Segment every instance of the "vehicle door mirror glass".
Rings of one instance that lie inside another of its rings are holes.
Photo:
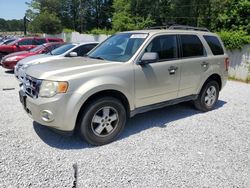
[[[77,57],[79,55],[75,52],[70,52],[68,55],[68,57]]]
[[[139,63],[141,65],[152,63],[154,63],[158,61],[159,60],[159,56],[158,53],[154,52],[147,52],[145,53],[144,53]]]
[[[48,53],[48,50],[45,49],[41,51],[42,54],[47,53]]]

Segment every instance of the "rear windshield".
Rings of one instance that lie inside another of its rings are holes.
[[[204,36],[204,38],[208,44],[214,56],[215,55],[223,55],[224,53],[223,47],[222,46],[220,42],[217,37],[213,36]]]

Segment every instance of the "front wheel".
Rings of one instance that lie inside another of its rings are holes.
[[[86,108],[85,113],[82,114],[82,118],[80,126],[80,136],[84,138],[87,142],[93,145],[103,145],[112,142],[119,134],[123,129],[125,125],[127,117],[126,116],[126,111],[124,107],[120,101],[115,98],[109,97],[105,97],[97,100],[93,102]]]
[[[219,86],[217,82],[213,80],[212,81],[208,81],[204,86],[199,94],[198,98],[194,101],[194,104],[197,109],[205,112],[208,111],[212,110],[215,106],[218,100],[219,94]]]

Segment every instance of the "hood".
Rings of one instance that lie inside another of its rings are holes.
[[[17,56],[17,59],[20,59],[21,57],[21,59],[28,56],[36,54],[34,52],[24,51],[20,51],[22,52],[18,52],[12,53],[8,55],[4,56],[3,60],[4,59],[8,59],[6,58]]]
[[[61,80],[67,80],[67,77],[70,77],[89,72],[100,70],[104,68],[112,68],[115,66],[121,65],[121,63],[115,62],[111,62],[103,60],[99,60],[82,57],[77,57],[75,58],[69,58],[71,59],[66,58],[59,60],[54,60],[46,63],[38,64],[29,67],[26,71],[27,74],[35,78],[41,79],[56,80],[60,81]]]
[[[12,50],[13,48],[13,46],[11,45],[0,45],[0,52],[8,52]]]
[[[17,64],[21,65],[28,64],[32,64],[38,62],[40,62],[44,59],[49,57],[53,57],[51,55],[45,54],[40,54],[36,55],[33,55],[26,58],[18,62],[20,63]]]
[[[11,57],[25,54],[29,53],[29,51],[22,51],[18,52],[15,52],[5,56],[6,57]]]

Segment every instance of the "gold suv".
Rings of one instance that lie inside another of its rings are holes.
[[[186,101],[193,101],[195,106],[202,111],[209,111],[215,107],[220,91],[226,83],[228,74],[228,58],[220,38],[206,29],[179,26],[166,29],[153,29],[123,32],[114,35],[109,38],[90,51],[86,57],[82,57],[60,60],[53,60],[49,62],[32,66],[26,70],[26,75],[20,90],[20,98],[26,112],[31,116],[33,120],[43,125],[48,126],[64,133],[72,133],[75,129],[89,144],[100,145],[111,142],[117,137],[124,127],[128,118],[140,113]]]

